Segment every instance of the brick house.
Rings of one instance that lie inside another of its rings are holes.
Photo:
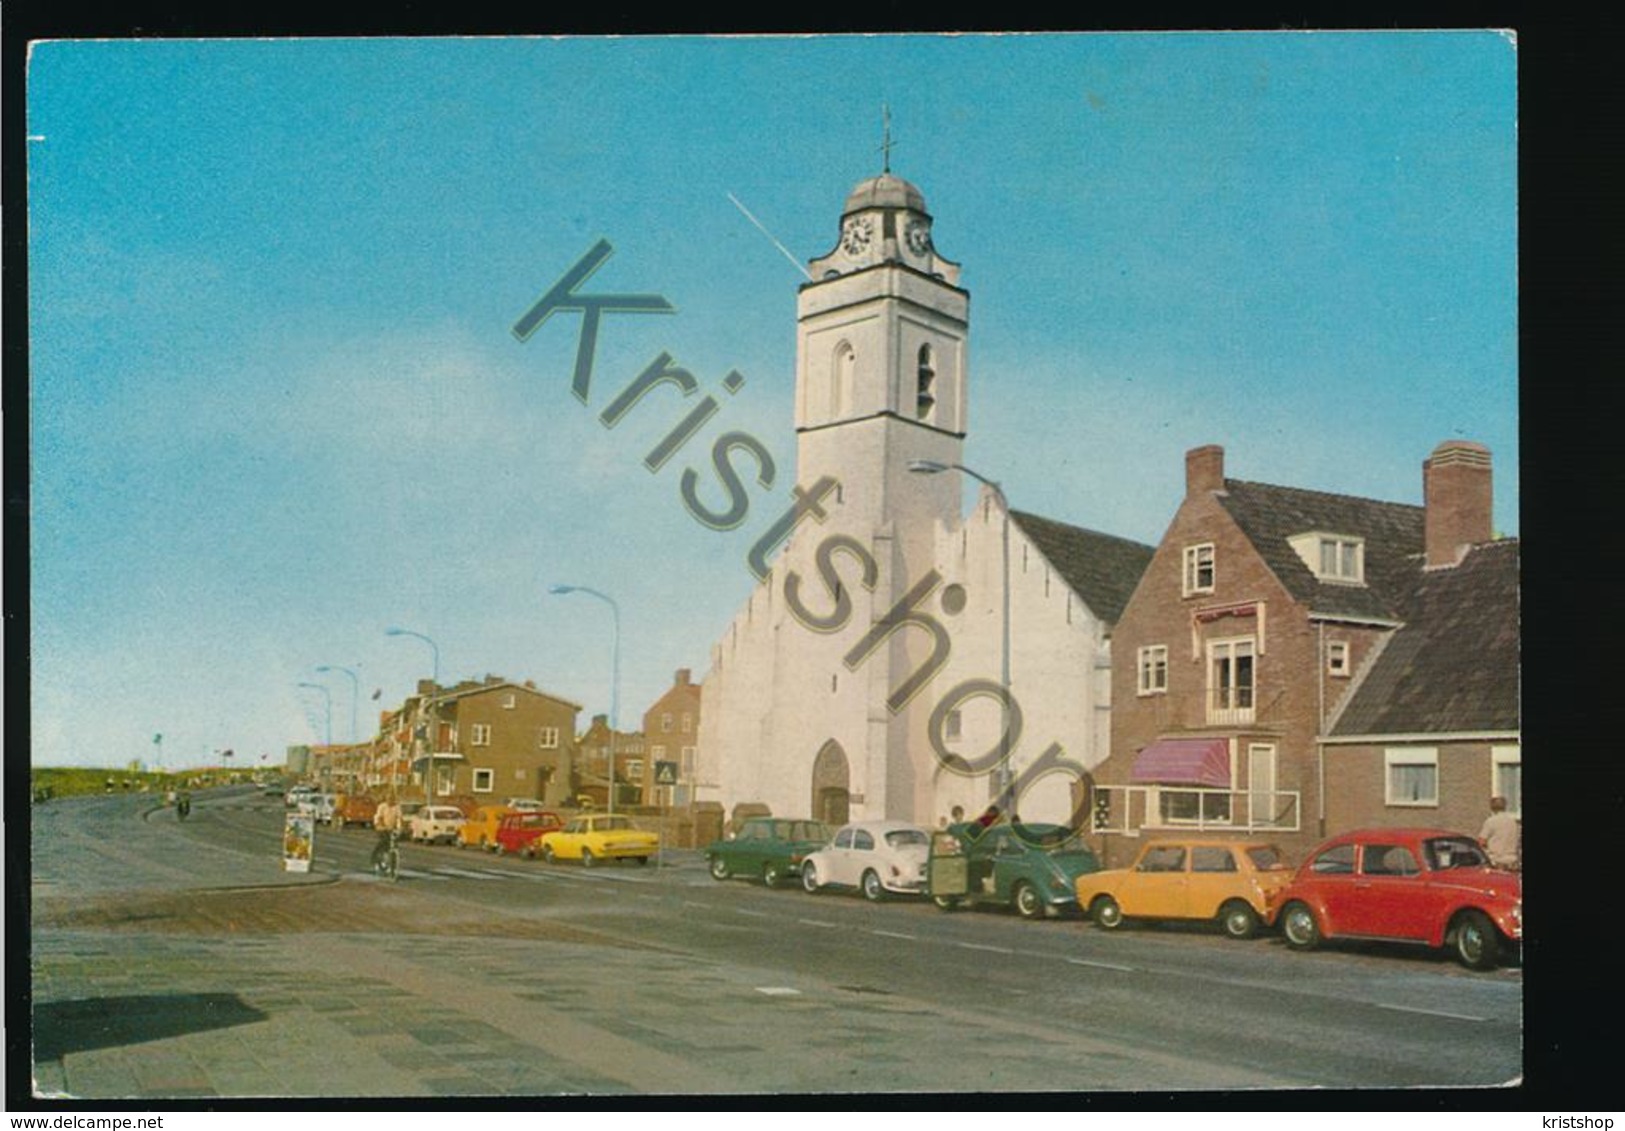
[[[483,681],[465,681],[446,689],[424,679],[399,709],[381,714],[379,735],[374,739],[370,781],[375,788],[392,789],[409,798],[470,796],[482,802],[498,802],[511,797],[540,798],[552,804],[566,799],[575,749],[574,738],[579,705],[541,691],[529,680],[519,683],[488,674]],[[433,781],[429,774],[431,748],[433,752]]]
[[[594,715],[588,729],[577,738],[577,759],[574,786],[577,794],[589,798],[595,805],[606,806],[608,798],[608,781],[612,754],[617,785],[616,802],[617,806],[640,803],[647,759],[645,736],[640,732],[611,731],[607,714]]]
[[[1489,452],[1480,445],[1448,441],[1424,465],[1424,507],[1225,479],[1223,449],[1212,445],[1187,452],[1187,493],[1113,634],[1112,753],[1094,774],[1110,808],[1095,821],[1109,864],[1121,864],[1150,833],[1193,830],[1264,835],[1299,857],[1326,835],[1358,825],[1442,825],[1476,832],[1494,780],[1515,794],[1518,779],[1517,542],[1491,536]]]
[[[686,806],[693,800],[701,711],[701,685],[693,682],[691,669],[676,670],[673,685],[658,698],[643,715],[643,731],[647,745],[648,767],[642,782],[642,804]],[[656,786],[654,764],[663,761],[677,763],[677,783],[673,786]]]

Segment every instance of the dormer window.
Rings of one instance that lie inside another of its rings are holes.
[[[926,419],[937,401],[932,390],[936,374],[932,352],[930,345],[921,345],[918,355],[916,413],[918,419]]]
[[[1183,580],[1182,591],[1185,596],[1213,592],[1215,587],[1215,546],[1211,543],[1184,547],[1183,555]]]
[[[1364,584],[1364,540],[1360,537],[1320,532],[1311,532],[1290,539],[1291,547],[1320,581],[1359,585]]]

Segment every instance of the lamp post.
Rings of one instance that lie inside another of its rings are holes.
[[[1008,501],[1000,484],[961,464],[922,459],[909,461],[908,470],[920,474],[937,474],[951,470],[963,472],[989,487],[997,499],[1003,513],[1002,542],[1002,591],[1001,682],[1005,696],[1004,710],[1008,716],[1011,694],[1010,649],[1011,615],[1010,610],[1011,575],[1010,570],[1010,511]],[[998,803],[1007,814],[1013,807],[1013,800],[1010,796],[1014,774],[1010,761],[1010,751],[1006,749],[1000,763]]]
[[[315,668],[318,673],[341,672],[347,675],[352,683],[351,744],[355,743],[358,739],[357,726],[359,687],[359,677],[356,670],[342,666],[332,665],[322,665]]]
[[[433,691],[426,705],[428,736],[426,742],[428,757],[428,782],[426,793],[429,803],[433,804],[436,790],[434,748],[436,740],[437,722],[436,711],[439,688],[438,661],[438,646],[430,637],[415,631],[397,627],[390,627],[385,630],[386,636],[408,636],[428,643],[432,653],[432,679]]]
[[[341,672],[349,676],[352,683],[352,702],[350,736],[351,750],[347,752],[345,763],[347,772],[353,779],[359,776],[355,769],[355,753],[353,748],[357,740],[357,722],[359,687],[359,678],[355,670],[337,665],[322,665],[315,668],[318,673]],[[355,788],[353,784],[346,787],[347,791]]]
[[[309,681],[297,684],[303,688],[309,688],[321,691],[324,695],[326,718],[324,744],[327,748],[327,758],[331,759],[331,692],[325,685]]]
[[[608,813],[613,815],[614,811],[616,787],[616,748],[618,724],[618,700],[620,633],[620,620],[618,604],[609,596],[590,587],[560,584],[551,586],[549,592],[555,595],[582,593],[596,598],[608,604],[611,610],[613,623],[609,762],[608,785]]]

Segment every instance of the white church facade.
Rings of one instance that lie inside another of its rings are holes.
[[[958,805],[971,817],[996,801],[1027,819],[1077,823],[1088,770],[1109,754],[1110,631],[1150,558],[1152,547],[1006,509],[1002,493],[985,487],[969,515],[963,514],[962,454],[967,434],[969,294],[959,286],[960,267],[939,255],[923,195],[890,172],[861,182],[846,199],[837,247],[810,263],[812,277],[798,295],[795,409],[798,494],[806,509],[760,583],[714,647],[704,685],[695,799],[829,821],[890,818],[932,825]]]

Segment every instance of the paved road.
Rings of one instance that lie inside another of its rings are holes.
[[[296,877],[277,870],[281,803],[242,789],[199,796],[186,823],[136,797],[69,799],[34,810],[33,940],[37,1091],[82,1097],[523,1095],[661,1093],[1087,1092],[1500,1085],[1521,1074],[1522,971],[1471,974],[1440,957],[1397,947],[1291,954],[1273,937],[1235,943],[1198,928],[1142,927],[1107,935],[1074,918],[1033,922],[990,911],[945,914],[917,900],[872,905],[856,898],[710,880],[696,852],[672,852],[664,868],[556,866],[441,847],[406,846],[402,883],[380,883],[365,872],[370,833],[319,830],[314,873]]]

